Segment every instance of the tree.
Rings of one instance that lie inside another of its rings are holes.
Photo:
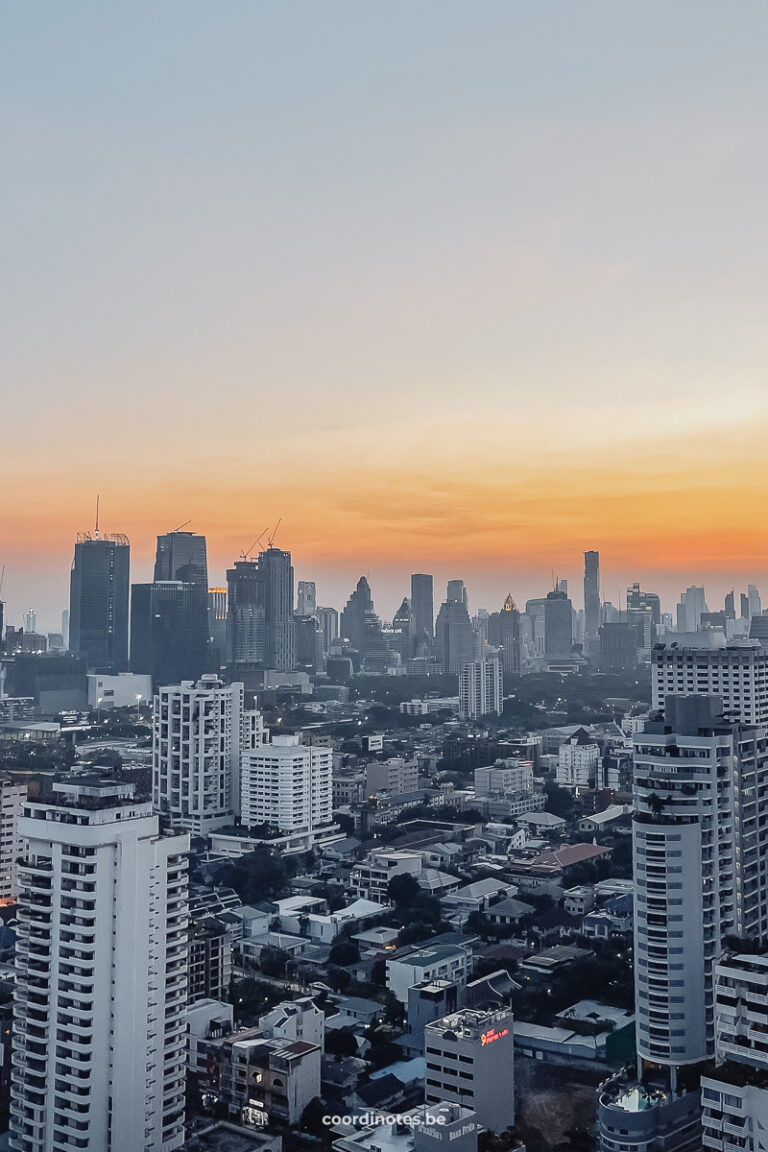
[[[358,1047],[356,1037],[353,1028],[343,1028],[326,1031],[325,1050],[327,1054],[351,1057],[358,1055]]]
[[[569,791],[552,782],[547,782],[545,788],[546,802],[545,806],[547,811],[566,820],[572,819],[574,812],[574,799]]]
[[[216,882],[222,885],[232,887],[246,904],[252,904],[283,894],[287,887],[290,873],[284,858],[265,845],[258,845],[252,852],[222,865],[216,873]]]
[[[396,906],[412,906],[421,890],[417,881],[411,873],[402,873],[393,877],[388,884],[388,894]]]
[[[234,1013],[237,1021],[250,1026],[258,1022],[258,1018],[286,996],[282,990],[266,982],[250,978],[241,980],[234,980],[230,987],[229,998],[234,1007]]]
[[[338,965],[346,967],[358,961],[360,957],[359,949],[356,943],[348,940],[340,940],[332,945],[329,955],[329,962],[334,965]]]
[[[351,973],[342,968],[333,966],[329,966],[327,973],[327,982],[332,989],[337,992],[343,992],[348,989],[352,979]]]
[[[268,945],[261,949],[259,957],[259,965],[261,970],[264,974],[274,978],[285,979],[286,967],[291,955],[286,951],[280,948]]]
[[[329,1128],[323,1123],[323,1119],[327,1114],[327,1108],[323,1101],[320,1097],[314,1097],[306,1106],[302,1113],[299,1126],[302,1131],[307,1132],[313,1136],[322,1139],[325,1144],[329,1139]]]

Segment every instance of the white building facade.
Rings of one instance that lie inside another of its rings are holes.
[[[216,675],[206,675],[196,684],[190,681],[179,685],[160,688],[154,699],[153,736],[153,802],[156,811],[168,817],[172,825],[200,835],[231,823],[234,816],[239,814],[241,765],[244,750],[258,745],[264,736],[260,713],[244,710],[244,687],[242,683],[224,685]]]
[[[503,706],[503,675],[501,663],[497,658],[463,664],[459,673],[459,711],[462,718],[471,719],[490,714],[501,715]]]
[[[652,709],[663,710],[666,696],[688,694],[715,694],[722,697],[724,711],[737,717],[743,724],[768,724],[768,651],[755,642],[746,642],[713,648],[706,643],[708,634],[702,633],[702,647],[656,645],[652,653]]]
[[[0,900],[16,900],[18,893],[18,860],[22,854],[22,842],[19,827],[27,794],[26,785],[15,783],[9,779],[2,779],[0,783]]]
[[[301,744],[298,735],[275,735],[270,743],[247,750],[243,757],[240,810],[242,822],[247,826],[267,824],[288,832],[307,832],[332,823],[332,781],[333,749]]]
[[[29,802],[19,825],[26,849],[20,884],[11,1102],[10,1147],[18,1152],[60,1152],[74,1147],[102,1152],[171,1152],[184,1142],[185,1047],[187,972],[187,835],[161,835],[150,805],[134,801],[131,786],[82,782],[56,785],[52,802]]]

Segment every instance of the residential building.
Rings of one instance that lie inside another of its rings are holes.
[[[558,753],[558,761],[556,771],[556,781],[561,787],[578,788],[591,788],[598,784],[600,753],[599,745],[592,740],[583,730],[559,746]]]
[[[501,715],[503,707],[503,674],[500,661],[495,658],[465,664],[461,669],[459,676],[459,710],[462,718],[472,719],[487,715]]]
[[[69,1146],[108,1152],[145,1152],[150,1148],[170,1152],[184,1143],[187,958],[187,835],[162,835],[150,804],[134,800],[130,786],[85,780],[55,784],[51,801],[29,801],[19,825],[26,849],[20,880],[10,1147],[18,1152],[52,1152]]]
[[[474,1111],[481,1126],[499,1134],[512,1125],[515,1119],[513,1015],[509,1009],[503,1008],[487,1011],[465,1008],[425,1026],[426,1091],[425,1096],[427,1105],[443,1101],[459,1104]]]
[[[328,748],[302,744],[299,735],[272,735],[271,742],[253,747],[244,753],[241,780],[241,819],[246,827],[267,824],[286,832],[308,832],[332,823],[332,779],[333,751]]]
[[[702,632],[701,646],[689,644],[684,646],[656,645],[652,653],[652,709],[663,710],[665,696],[685,694],[715,694],[721,697],[725,714],[749,725],[768,723],[768,651],[756,643],[714,644],[716,640]]]
[[[369,762],[366,766],[366,795],[371,795],[382,790],[386,790],[395,793],[405,793],[415,791],[418,787],[418,765],[416,760],[399,757],[389,757],[388,759]]]
[[[311,1100],[320,1095],[321,1049],[318,1045],[301,1040],[265,1038],[259,1028],[226,1038],[222,1047],[219,1073],[221,1094],[229,1106],[230,1114],[244,1124],[261,1127],[271,1122],[298,1124],[304,1110]]]
[[[20,823],[27,795],[27,785],[15,783],[9,778],[0,779],[0,902],[15,901],[18,895],[18,862],[22,854],[23,848],[20,831]]]
[[[112,674],[127,670],[128,662],[129,583],[130,547],[127,537],[121,534],[100,535],[97,527],[95,534],[86,533],[78,534],[70,580],[69,651],[86,660],[87,670]]]
[[[172,824],[196,834],[206,834],[212,829],[228,824],[240,810],[240,778],[242,757],[246,746],[259,745],[262,736],[260,714],[244,711],[244,690],[242,682],[224,685],[215,674],[208,674],[195,683],[187,680],[179,685],[160,688],[154,699],[153,730],[153,798],[155,810],[167,816]]]
[[[188,967],[188,989],[187,1000],[190,1005],[202,1000],[209,999],[220,1001],[227,999],[232,975],[232,938],[230,930],[223,920],[210,916],[193,921],[189,942]]]
[[[437,979],[445,979],[463,986],[471,969],[472,957],[470,944],[442,944],[438,943],[401,952],[387,959],[387,986],[403,1004],[408,1004],[408,989],[414,985]]]
[[[386,904],[390,902],[388,887],[389,883],[395,876],[408,873],[417,878],[422,869],[422,853],[397,850],[377,849],[370,852],[364,860],[357,863],[352,869],[349,881],[350,888],[356,896]]]

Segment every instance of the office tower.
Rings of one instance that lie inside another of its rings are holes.
[[[208,615],[208,629],[212,651],[211,666],[218,668],[226,662],[227,628],[227,587],[215,587],[208,589],[207,597]]]
[[[295,668],[299,670],[313,672],[317,671],[321,660],[321,640],[319,624],[314,615],[301,616],[297,615],[294,622]]]
[[[112,673],[128,670],[129,559],[130,549],[128,538],[120,534],[98,536],[98,531],[93,537],[90,533],[78,534],[70,583],[70,612],[69,649],[73,654],[83,656],[90,671]]]
[[[661,624],[661,608],[660,599],[658,594],[642,591],[638,582],[634,582],[627,590],[627,598],[626,603],[627,611],[639,611],[650,612],[654,626]]]
[[[28,633],[37,633],[37,624],[36,613],[34,609],[30,608],[26,613],[24,619],[24,630]]]
[[[339,615],[336,609],[329,607],[318,607],[315,614],[317,618],[320,630],[320,638],[321,652],[323,659],[327,658],[332,644],[337,638],[339,630]]]
[[[472,662],[474,655],[474,634],[465,601],[466,595],[462,581],[451,581],[448,585],[448,592],[446,600],[439,610],[435,626],[435,645],[436,653],[445,673],[458,672],[468,663]]]
[[[203,836],[211,829],[230,823],[239,812],[241,760],[245,747],[260,740],[260,716],[244,711],[244,685],[238,682],[225,686],[216,675],[205,675],[198,683],[187,682],[174,686],[162,686],[155,695],[153,719],[153,800],[155,810],[168,817],[172,826],[184,829]],[[248,720],[251,715],[257,717],[256,732],[252,738]]]
[[[226,662],[231,665],[250,664],[264,667],[265,649],[265,629],[266,597],[264,572],[260,568],[257,560],[243,560],[235,561],[234,568],[227,570],[228,600]]]
[[[199,584],[208,588],[206,537],[194,533],[177,530],[157,537],[156,557],[154,572],[154,581],[180,581],[184,583]]]
[[[565,591],[559,585],[556,589],[548,593],[544,605],[544,638],[545,656],[550,657],[560,657],[572,654],[573,641],[572,605]]]
[[[289,551],[271,547],[259,554],[258,566],[264,574],[265,604],[265,644],[264,667],[281,672],[292,671],[295,665],[294,608],[294,572]]]
[[[433,578],[431,574],[411,574],[411,608],[414,631],[417,638],[423,634],[427,641],[432,641],[434,633]]]
[[[167,684],[177,684],[184,680],[196,680],[210,669],[210,644],[208,622],[208,593],[205,585],[169,580],[131,586],[131,672],[150,675],[155,689]]]
[[[768,1127],[768,1046],[764,1038],[768,1032],[768,956],[736,952],[715,966],[715,1029],[717,1066],[706,1070],[702,1080],[702,1142],[705,1149],[752,1152],[765,1152]]]
[[[750,619],[749,601],[748,596],[742,592],[740,595],[740,617],[743,619]]]
[[[314,615],[317,606],[316,601],[316,585],[314,581],[298,581],[297,616],[309,616]]]
[[[459,708],[461,717],[465,719],[474,719],[488,714],[501,715],[503,707],[503,675],[500,661],[495,658],[465,664],[459,674]]]
[[[351,595],[341,615],[340,628],[341,639],[348,641],[353,650],[359,653],[361,665],[365,671],[386,673],[387,668],[396,664],[399,658],[389,648],[383,635],[379,618],[375,612],[370,588],[366,577],[361,577],[354,591]]]
[[[749,583],[747,594],[748,609],[750,618],[760,615],[762,609],[760,596],[757,587]]]
[[[510,592],[505,599],[501,611],[489,614],[487,622],[487,642],[499,649],[503,673],[513,675],[519,675],[521,670],[521,632],[520,615]]]
[[[150,804],[133,798],[132,786],[88,779],[54,785],[53,799],[29,801],[19,825],[26,848],[20,882],[11,1100],[10,1147],[18,1152],[55,1152],[59,1149],[82,1148],[102,1152],[172,1151],[184,1143],[187,956],[187,835],[162,835]]]
[[[286,832],[309,832],[332,822],[332,749],[300,744],[298,735],[273,736],[271,742],[246,751],[243,757],[241,793],[241,819],[244,826],[267,824]]]
[[[594,646],[598,636],[600,608],[600,594],[599,551],[592,550],[584,553],[585,568],[584,575],[584,639],[587,646]]]
[[[424,1034],[426,1065],[426,1087],[425,1098],[428,1105],[442,1101],[466,1105],[476,1113],[478,1124],[498,1134],[513,1125],[515,1116],[513,1016],[508,1008],[485,1010],[464,1008],[454,1014],[425,1025]]]
[[[466,588],[463,581],[459,579],[448,580],[446,599],[450,601],[454,600],[463,604],[464,608],[468,611],[468,597]]]
[[[599,629],[600,654],[599,661],[600,671],[613,673],[634,670],[638,662],[637,639],[636,629],[629,623],[605,623]]]
[[[651,667],[652,709],[657,710],[663,708],[665,696],[692,693],[721,695],[724,713],[746,724],[768,724],[768,651],[755,644],[746,643],[725,645],[722,637],[702,632],[701,647],[657,645],[652,652]],[[719,640],[721,646],[713,646]]]
[[[18,892],[18,880],[17,875],[18,861],[22,853],[22,843],[19,830],[19,822],[22,815],[27,792],[26,785],[14,783],[11,779],[0,779],[0,901],[16,900]]]
[[[733,589],[725,596],[724,610],[726,618],[733,620],[736,618],[735,605],[735,594]]]
[[[696,632],[699,628],[702,614],[709,611],[705,599],[705,591],[703,587],[691,586],[681,594],[680,601],[677,606],[677,631],[688,632]]]
[[[393,648],[399,653],[402,663],[406,663],[412,651],[413,625],[411,606],[406,596],[394,615],[392,621],[392,632],[391,643]]]

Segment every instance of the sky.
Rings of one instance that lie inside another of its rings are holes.
[[[368,574],[379,614],[389,617],[407,592],[410,571],[434,572],[438,601],[448,578],[465,578],[472,608],[497,608],[509,589],[520,603],[565,577],[580,608],[584,549],[600,549],[604,597],[615,602],[634,578],[661,594],[669,611],[685,585],[704,582],[712,609],[731,586],[768,585],[765,446],[768,429],[768,267],[767,8],[763,3],[515,0],[309,0],[135,1],[129,5],[45,1],[0,9],[0,114],[3,176],[0,182],[0,556],[8,621],[35,607],[40,628],[56,629],[66,601],[75,533],[92,528],[98,492],[103,530],[125,532],[132,541],[132,579],[150,578],[155,535],[187,521],[208,537],[212,583],[267,528],[281,520],[277,544],[292,551],[297,579],[316,579],[319,603],[342,606],[361,573]]]

